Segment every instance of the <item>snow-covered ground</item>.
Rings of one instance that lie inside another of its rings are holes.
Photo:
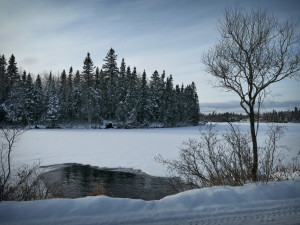
[[[121,199],[105,197],[89,197],[77,199],[58,199],[28,202],[0,202],[0,224],[82,224],[205,224],[300,224],[300,182],[299,177],[295,180],[265,184],[251,184],[241,187],[215,187],[189,191],[155,201],[148,201],[128,199]],[[119,168],[130,168],[142,171],[152,175],[165,175],[165,168],[154,160],[154,156],[160,154],[166,158],[176,158],[178,154],[178,148],[185,139],[199,137],[199,127],[187,127],[185,128],[148,129],[119,130],[115,129],[106,130],[68,129],[49,130],[43,129],[31,130],[24,133],[12,155],[15,167],[18,163],[30,163],[40,161],[43,166],[65,163],[79,163],[102,167]],[[288,161],[300,151],[300,124],[286,124],[287,128],[286,135],[282,138],[280,143],[291,147],[287,157]],[[261,140],[267,128],[267,124],[260,124]],[[216,128],[222,132],[226,131],[227,124],[218,124]],[[240,124],[243,131],[248,130],[248,124]]]
[[[88,164],[93,166],[115,168],[119,167],[124,168],[132,168],[136,170],[141,170],[151,175],[165,175],[165,168],[154,160],[154,157],[160,154],[165,158],[177,158],[179,150],[178,147],[186,140],[190,138],[199,138],[199,127],[184,127],[182,128],[139,129],[73,129],[57,129],[53,130],[43,129],[35,129],[27,131],[23,134],[12,155],[15,165],[22,163],[30,164],[39,161],[44,166],[65,163],[75,163]],[[288,161],[300,151],[300,124],[285,124],[287,128],[285,136],[281,139],[280,144],[290,146],[291,152],[286,152]],[[221,123],[215,127],[221,132],[225,132],[229,124]],[[267,128],[267,124],[261,124],[260,129],[260,140]],[[249,125],[246,123],[240,123],[242,131],[248,130]]]
[[[180,225],[185,224],[192,225],[196,224],[203,225],[231,224],[229,225],[246,224],[267,224],[271,225],[294,224],[292,225],[300,224],[300,180],[263,184],[251,184],[241,187],[215,187],[189,191],[154,201],[148,201],[128,199],[116,199],[103,196],[101,197],[89,197],[77,199],[58,199],[27,202],[4,202],[0,203],[0,224],[11,225],[44,225],[42,224],[57,225],[61,224],[68,225],[84,225],[101,224],[105,225],[114,224],[153,224]]]

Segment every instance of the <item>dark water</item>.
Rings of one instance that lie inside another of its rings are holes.
[[[100,169],[86,165],[74,164],[70,164],[68,165],[64,165],[57,169],[44,173],[43,176],[45,180],[48,184],[54,185],[62,190],[64,197],[71,198],[75,198],[89,196],[97,184],[100,184],[100,180],[101,180],[105,190],[105,195],[112,197],[151,200],[160,199],[168,195],[171,195],[176,193],[171,187],[169,178],[161,177],[156,177],[145,174],[138,174],[134,173]]]

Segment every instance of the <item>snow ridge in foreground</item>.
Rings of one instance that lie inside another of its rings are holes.
[[[204,224],[228,224],[232,225],[237,224],[300,224],[300,180],[263,184],[249,184],[242,187],[218,187],[206,188],[188,191],[159,200],[153,201],[148,201],[128,199],[112,198],[104,196],[75,199],[59,199],[25,202],[4,202],[0,203],[0,224],[20,224],[24,225],[47,224],[63,224],[67,225],[92,224]]]

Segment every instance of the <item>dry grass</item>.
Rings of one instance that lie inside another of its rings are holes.
[[[95,185],[91,193],[90,192],[90,196],[96,196],[105,195],[105,191],[103,179],[100,179],[98,184]]]

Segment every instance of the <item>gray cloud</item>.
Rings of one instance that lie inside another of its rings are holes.
[[[217,19],[222,18],[224,9],[229,5],[234,6],[237,0],[224,1],[220,0],[205,1],[201,0],[153,0],[149,1],[139,0],[101,0],[82,1],[78,0],[28,0],[24,1],[16,0],[0,0],[0,23],[1,29],[0,40],[1,54],[5,54],[7,59],[12,53],[16,56],[17,64],[27,71],[36,74],[45,71],[61,71],[70,67],[81,70],[83,60],[87,52],[90,52],[95,65],[101,66],[108,50],[113,46],[120,59],[124,57],[127,65],[136,66],[139,73],[145,69],[149,78],[155,69],[159,71],[166,70],[166,74],[173,74],[174,84],[188,84],[195,80],[198,90],[199,100],[204,99],[208,102],[224,102],[236,98],[226,97],[217,89],[209,88],[207,84],[210,76],[203,76],[204,72],[201,62],[202,53],[215,43],[218,37],[217,28]],[[290,0],[286,3],[280,0],[250,1],[242,0],[238,2],[240,6],[248,8],[255,4],[261,5],[280,18],[294,16],[300,21],[299,2],[294,0]],[[298,100],[299,87],[292,83],[285,83],[285,85],[277,86],[272,91],[275,100]]]
[[[30,57],[26,57],[20,62],[23,63],[25,65],[30,65],[37,64],[38,63],[38,59],[36,58]]]

